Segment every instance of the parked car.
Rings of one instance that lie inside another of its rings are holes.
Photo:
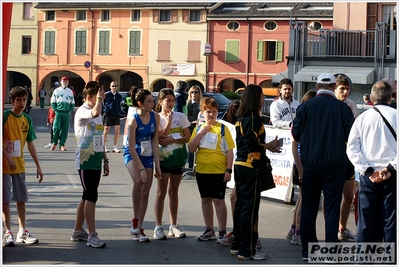
[[[222,94],[218,93],[206,92],[202,92],[203,97],[210,97],[214,98],[217,102],[219,107],[218,114],[218,118],[221,118],[227,110],[231,102],[231,100],[226,97]]]

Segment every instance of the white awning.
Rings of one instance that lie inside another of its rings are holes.
[[[281,80],[285,78],[288,78],[288,70],[286,70],[284,71],[272,76],[272,83],[280,83]]]
[[[326,73],[337,74],[339,73],[347,75],[351,79],[353,84],[374,84],[374,68],[348,67],[334,67],[312,66],[306,66],[295,74],[294,77],[295,82],[311,82],[315,83],[318,76],[322,73]]]

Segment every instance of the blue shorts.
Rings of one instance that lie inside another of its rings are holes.
[[[147,157],[141,157],[139,156],[140,159],[144,167],[144,168],[148,168],[153,169],[153,156]],[[126,166],[132,159],[131,155],[127,153],[123,155],[124,158],[124,162]]]

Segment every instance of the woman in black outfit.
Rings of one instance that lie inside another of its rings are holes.
[[[279,152],[279,142],[278,137],[265,145],[265,129],[261,115],[261,108],[264,101],[262,89],[260,86],[251,84],[246,87],[243,92],[240,105],[237,111],[236,136],[236,142],[237,150],[236,159],[234,163],[235,183],[236,187],[237,201],[235,205],[233,226],[234,240],[231,249],[231,254],[238,254],[238,259],[243,260],[264,260],[268,256],[256,250],[256,245],[258,234],[254,230],[254,225],[258,218],[258,214],[260,202],[260,187],[255,170],[252,165],[252,158],[256,159],[260,158],[261,153],[265,153],[265,148],[275,152]]]

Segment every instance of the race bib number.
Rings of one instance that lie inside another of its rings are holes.
[[[103,140],[104,142],[103,136],[104,135],[93,135],[93,150],[96,152],[102,152],[104,151]]]
[[[144,141],[142,141],[140,142],[141,150],[140,156],[152,156],[152,145],[150,141],[148,140]]]
[[[208,132],[202,139],[199,147],[201,148],[205,148],[213,150],[216,150],[217,141],[218,137],[218,135],[214,133],[210,133]]]
[[[5,145],[4,151],[10,155],[10,157],[20,157],[21,155],[20,140],[10,141],[12,140],[6,140]]]

